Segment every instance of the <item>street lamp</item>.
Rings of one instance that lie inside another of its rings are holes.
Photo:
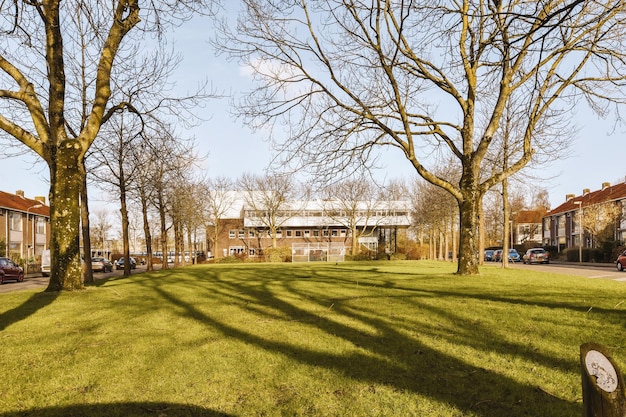
[[[582,254],[583,234],[582,213],[582,201],[575,201],[574,204],[578,205],[579,225],[579,263],[582,263]]]
[[[31,243],[33,244],[27,244],[26,258],[25,267],[25,275],[28,275],[29,255],[29,251],[31,246],[34,246],[35,242],[35,231],[34,224],[31,224]],[[43,205],[41,204],[37,204],[30,207],[26,210],[26,228],[28,232],[29,213],[29,210],[43,207]]]

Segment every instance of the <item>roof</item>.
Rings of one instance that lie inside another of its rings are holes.
[[[515,216],[515,223],[520,224],[531,224],[533,223],[538,224],[542,222],[542,219],[545,213],[545,210],[525,210],[517,212]]]
[[[12,194],[6,192],[0,191],[0,208],[26,213],[26,212],[48,217],[50,216],[50,208],[39,200],[26,198],[20,195]],[[33,208],[36,206],[42,206],[40,207]]]
[[[624,182],[614,185],[607,185],[599,190],[591,192],[586,192],[579,196],[575,196],[570,198],[562,204],[545,214],[545,217],[557,214],[574,211],[579,209],[579,203],[582,208],[597,204],[626,199],[626,183]]]

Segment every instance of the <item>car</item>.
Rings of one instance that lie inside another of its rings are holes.
[[[124,269],[124,258],[122,257],[121,259],[120,257],[116,263],[116,270],[119,270]],[[130,257],[129,260],[131,269],[135,269],[136,267],[136,262],[134,258]]]
[[[497,262],[501,262],[502,260],[502,256],[503,250],[501,249],[496,249],[493,254],[492,261]]]
[[[484,261],[492,261],[494,252],[494,250],[491,250],[489,249],[484,251]]]
[[[525,264],[540,263],[544,263],[549,264],[549,253],[545,249],[541,248],[531,248],[533,249],[528,249],[522,258],[523,263]]]
[[[95,272],[111,272],[113,269],[113,265],[108,259],[101,257],[94,257],[91,259],[92,265],[92,270]]]
[[[6,281],[11,280],[21,282],[24,280],[24,272],[22,268],[17,264],[9,258],[3,257],[0,260],[0,284],[2,284]]]
[[[516,249],[512,248],[513,249],[509,249],[508,260],[511,262],[519,262],[521,259],[521,257],[519,253],[518,253]]]
[[[624,271],[624,270],[626,267],[626,251],[623,251],[618,257],[616,261],[617,270],[620,271]]]

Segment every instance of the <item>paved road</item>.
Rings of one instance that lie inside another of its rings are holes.
[[[567,263],[559,263],[541,264],[525,265],[521,263],[517,263],[511,266],[515,268],[538,270],[549,272],[573,275],[582,276],[594,279],[608,279],[617,281],[626,282],[626,272],[621,272],[617,271],[615,264],[582,264],[582,265]]]
[[[39,274],[27,276],[23,282],[18,282],[8,281],[1,285],[0,286],[0,294],[21,290],[32,289],[44,289],[48,286],[49,278],[47,277],[43,277]],[[123,270],[114,270],[109,273],[94,272],[94,278],[97,280],[107,278],[113,276],[123,276]],[[138,265],[136,269],[131,271],[133,274],[136,273],[144,272],[146,267],[143,265]]]

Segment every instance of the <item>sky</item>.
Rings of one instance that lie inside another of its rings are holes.
[[[566,194],[580,195],[584,189],[598,190],[604,182],[617,183],[626,179],[626,165],[622,162],[624,151],[624,128],[615,129],[611,120],[600,120],[585,109],[580,109],[574,121],[580,128],[572,143],[569,155],[542,167],[534,175],[545,180],[538,183],[540,187],[547,189],[553,209],[565,201]],[[231,115],[229,98],[209,100],[206,107],[198,110],[203,119],[207,120],[187,134],[194,137],[200,154],[209,154],[202,166],[208,177],[224,176],[236,179],[244,173],[262,173],[271,161],[272,156],[266,132],[253,132]],[[224,94],[237,94],[250,87],[249,72],[234,62],[228,62],[224,56],[216,56],[204,34],[210,25],[209,21],[199,19],[175,31],[172,37],[175,47],[183,55],[183,60],[176,73],[176,81],[182,90],[192,89],[206,77],[217,91]],[[32,154],[10,157],[3,151],[0,166],[0,190],[13,193],[17,190],[24,190],[26,197],[47,196],[49,190],[47,166]],[[413,178],[416,174],[414,169],[404,157],[396,150],[382,153],[386,168],[380,175],[389,178]],[[91,200],[103,205],[108,197],[91,192]],[[539,180],[530,180],[534,185]]]

